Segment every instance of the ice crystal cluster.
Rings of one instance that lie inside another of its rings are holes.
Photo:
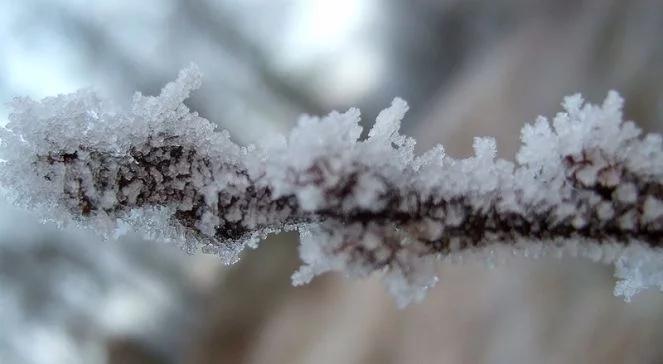
[[[362,139],[357,108],[323,117],[302,117],[288,136],[270,136],[258,146],[238,146],[227,133],[188,109],[183,102],[202,81],[196,66],[190,66],[153,98],[136,93],[130,111],[116,111],[89,90],[35,101],[25,98],[14,99],[10,121],[2,132],[0,181],[16,202],[41,210],[44,218],[89,227],[109,238],[134,229],[149,238],[179,242],[190,251],[215,252],[231,263],[245,246],[254,246],[267,234],[293,228],[301,232],[300,254],[304,264],[293,276],[293,284],[301,284],[326,271],[340,271],[355,277],[379,272],[400,306],[419,300],[436,281],[435,262],[443,259],[457,260],[477,256],[495,263],[508,255],[567,254],[615,264],[618,281],[614,292],[627,298],[647,287],[663,288],[663,149],[661,135],[643,135],[633,123],[622,121],[622,99],[611,91],[601,106],[585,104],[579,94],[564,99],[563,110],[550,122],[542,117],[522,129],[522,144],[515,163],[496,158],[496,146],[493,138],[475,138],[473,158],[457,159],[446,156],[441,145],[421,155],[414,155],[415,140],[398,132],[408,106],[399,98],[379,114],[367,137]]]

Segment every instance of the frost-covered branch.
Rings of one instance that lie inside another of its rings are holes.
[[[416,157],[413,139],[399,134],[400,124],[408,105],[398,98],[378,116],[366,139],[360,139],[359,111],[334,112],[323,118],[303,117],[289,135],[271,137],[259,146],[242,147],[182,103],[201,84],[198,69],[189,67],[157,97],[135,96],[130,112],[115,112],[89,90],[42,100],[15,99],[9,125],[0,133],[2,158],[6,160],[0,172],[2,184],[13,191],[16,201],[44,209],[46,218],[74,221],[111,236],[132,227],[151,238],[178,240],[191,250],[213,251],[232,263],[245,245],[255,245],[265,234],[296,228],[301,234],[300,254],[305,264],[293,277],[294,284],[306,283],[314,276],[333,269],[360,276],[381,270],[400,306],[422,298],[426,289],[435,283],[434,262],[440,258],[474,255],[500,259],[506,254],[569,253],[616,264],[619,281],[615,292],[628,298],[641,289],[656,285],[663,290],[663,151],[661,135],[643,135],[632,122],[622,122],[622,99],[612,91],[601,106],[585,104],[578,94],[564,99],[564,112],[556,116],[551,125],[544,117],[523,128],[517,164],[496,158],[495,140],[488,138],[475,138],[473,157],[459,160],[446,156],[441,145]]]

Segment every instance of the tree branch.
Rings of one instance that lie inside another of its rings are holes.
[[[497,246],[520,252],[574,250],[584,256],[615,263],[622,282],[615,291],[628,297],[649,285],[663,287],[663,150],[659,134],[642,137],[633,123],[621,121],[622,100],[611,92],[602,106],[584,105],[579,95],[565,99],[565,112],[557,115],[552,127],[543,117],[523,129],[518,165],[496,158],[495,141],[487,137],[474,140],[475,157],[459,160],[445,156],[441,145],[419,157],[413,154],[414,140],[398,133],[407,105],[400,98],[380,114],[367,139],[360,140],[359,113],[355,109],[321,118],[304,117],[288,137],[272,137],[260,146],[239,147],[228,135],[186,108],[182,103],[200,83],[200,76],[194,66],[186,70],[157,97],[136,96],[131,112],[112,112],[89,91],[37,101],[19,99],[2,138],[6,162],[1,175],[3,183],[13,189],[18,200],[35,206],[47,201],[82,222],[116,229],[122,223],[145,225],[145,216],[153,220],[148,235],[168,225],[171,236],[199,243],[233,261],[244,245],[254,245],[261,236],[287,228],[299,229],[302,235],[301,256],[306,264],[292,277],[295,284],[307,283],[313,276],[332,269],[360,276],[384,270],[387,283],[401,306],[419,298],[436,280],[431,264],[435,259],[482,250],[494,253]],[[149,216],[155,208],[167,222]]]

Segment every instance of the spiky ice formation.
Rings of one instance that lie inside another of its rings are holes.
[[[156,98],[136,95],[129,112],[112,111],[89,90],[42,100],[15,99],[9,123],[2,133],[0,182],[13,193],[15,202],[43,209],[46,218],[88,226],[108,237],[133,228],[152,238],[178,241],[191,251],[215,252],[231,263],[246,245],[255,245],[265,234],[296,228],[302,235],[300,254],[305,264],[293,277],[294,284],[302,284],[321,273],[335,269],[358,277],[383,270],[385,281],[401,307],[420,298],[436,281],[434,269],[436,259],[461,255],[503,256],[504,252],[531,255],[568,253],[614,264],[619,281],[614,292],[629,298],[645,287],[663,287],[663,149],[660,135],[643,135],[632,122],[622,122],[622,99],[612,91],[601,106],[585,104],[579,95],[567,97],[552,124],[543,118],[523,128],[517,164],[496,158],[495,140],[488,138],[475,138],[473,157],[459,160],[446,156],[441,145],[416,157],[413,139],[398,132],[408,105],[398,98],[380,114],[365,140],[360,138],[359,111],[334,112],[323,118],[303,117],[288,136],[267,136],[260,146],[240,147],[226,133],[182,104],[202,79],[196,67],[184,69],[175,82],[168,84]]]

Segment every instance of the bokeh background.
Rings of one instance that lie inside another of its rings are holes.
[[[204,85],[190,101],[191,108],[230,131],[239,143],[253,143],[270,133],[287,131],[301,113],[318,114],[360,106],[367,126],[395,95],[405,98],[412,108],[402,127],[418,140],[420,151],[442,142],[449,154],[459,157],[470,154],[473,136],[496,136],[501,157],[512,159],[519,145],[519,128],[539,115],[554,115],[563,96],[581,91],[589,101],[601,102],[609,89],[616,89],[626,98],[626,115],[647,131],[663,132],[663,0],[401,0],[108,0],[0,0],[0,123],[6,122],[9,110],[3,103],[18,95],[39,98],[87,87],[124,104],[135,90],[152,95],[189,62],[197,62],[204,74]],[[274,236],[231,268],[211,256],[189,256],[165,244],[129,236],[118,242],[98,242],[81,233],[41,225],[30,215],[0,203],[0,363],[632,363],[663,363],[663,294],[646,291],[628,304],[612,296],[612,269],[573,259],[514,260],[492,269],[482,265],[447,265],[440,267],[440,282],[423,302],[399,311],[376,279],[349,281],[338,274],[325,276],[304,287],[290,287],[289,276],[298,266],[295,234]]]

